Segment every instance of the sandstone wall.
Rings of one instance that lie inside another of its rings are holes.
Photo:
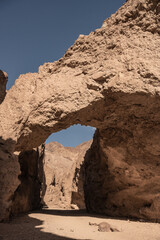
[[[84,178],[83,164],[86,151],[90,146],[92,141],[81,144],[74,148],[70,147],[66,147],[56,142],[46,144],[46,147],[44,159],[44,164],[45,184],[46,188],[45,188],[43,200],[48,207],[60,209],[59,208],[65,209],[76,208],[85,209],[84,194],[83,188]]]
[[[11,209],[13,194],[17,188],[20,183],[18,177],[20,173],[20,167],[18,161],[18,154],[14,154],[14,141],[10,138],[8,138],[5,142],[0,136],[0,221],[6,219],[8,219],[11,214]],[[5,98],[6,94],[6,85],[8,80],[8,76],[7,73],[6,73],[1,70],[0,71],[0,104],[2,103]],[[1,122],[1,127],[3,127],[2,124]]]
[[[144,129],[135,133],[125,129],[119,128],[105,128],[107,129],[100,130],[95,133],[93,144],[86,154],[85,165],[85,183],[84,187],[87,211],[91,212],[102,213],[111,216],[118,217],[118,216],[152,220],[153,221],[160,221],[160,171],[159,146],[158,142],[160,137],[159,132],[153,136],[153,130],[149,129]]]
[[[42,192],[41,194],[43,184],[45,184],[44,179],[43,161],[44,155],[44,145],[43,145],[39,147],[39,148],[28,151],[20,152],[18,155],[18,159],[20,166],[20,170],[21,172],[18,177],[20,181],[20,183],[13,195],[12,200],[11,211],[10,215],[17,215],[17,214],[33,210],[38,209],[42,206]]]
[[[9,218],[11,211],[12,199],[13,195],[20,183],[18,176],[20,173],[20,166],[18,162],[18,156],[12,152],[15,150],[11,148],[12,144],[10,139],[4,142],[0,137],[0,220],[4,220]]]

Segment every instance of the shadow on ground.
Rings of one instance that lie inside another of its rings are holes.
[[[105,216],[100,216],[86,213],[85,211],[69,210],[62,210],[45,209],[33,212],[27,215],[22,215],[18,217],[14,218],[9,222],[5,223],[0,223],[0,240],[77,240],[89,240],[93,239],[100,240],[108,239],[121,240],[135,239],[139,240],[143,239],[147,240],[152,239],[156,240],[160,240],[159,232],[159,225],[155,224],[125,221],[115,221]],[[99,232],[97,227],[90,226],[90,220],[93,225],[101,222],[101,218],[105,218],[106,221],[118,229],[121,229],[120,232],[112,233],[114,232],[108,232],[104,237],[104,233]]]
[[[91,214],[91,215],[86,212],[86,210],[65,210],[61,209],[63,210],[55,209],[43,208],[43,209],[39,211],[34,211],[37,213],[48,214],[58,216],[74,216],[72,217],[76,216],[74,217],[79,216],[92,216],[93,218],[93,214]]]
[[[27,215],[23,215],[16,218],[14,218],[10,221],[6,223],[0,223],[0,240],[46,240],[75,240],[75,238],[68,238],[70,237],[60,236],[55,234],[44,232],[43,231],[43,226],[42,226],[44,222],[38,219],[31,217]],[[78,240],[83,240],[81,239],[80,239],[76,238]],[[86,239],[84,240],[88,240],[90,239]]]
[[[137,221],[140,220],[136,218],[132,218],[128,216],[129,217],[119,217],[113,216],[115,217],[104,215],[106,214],[90,213],[85,210],[65,210],[61,209],[63,210],[54,209],[44,208],[39,211],[35,211],[35,213],[47,214],[57,216],[65,216],[78,217],[82,216],[80,217],[90,217],[106,219],[109,218],[109,219],[122,220],[126,220]],[[141,219],[142,222],[152,222],[150,221],[146,221]]]

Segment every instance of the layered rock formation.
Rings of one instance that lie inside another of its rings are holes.
[[[46,144],[44,160],[45,187],[43,200],[45,204],[49,207],[58,209],[61,208],[65,209],[76,208],[85,209],[84,194],[83,188],[84,178],[84,171],[83,164],[85,155],[90,146],[92,141],[90,141],[81,144],[74,148],[70,147],[66,147],[56,142]]]
[[[136,215],[128,209],[129,203],[124,206],[126,214],[130,211],[131,216],[146,217],[152,219],[156,217],[158,207],[153,207],[152,202],[158,202],[159,197],[157,181],[159,177],[160,168],[158,164],[155,172],[155,166],[160,160],[159,156],[160,148],[159,142],[160,120],[159,106],[160,102],[160,54],[158,50],[160,46],[160,0],[128,0],[117,12],[104,22],[101,28],[96,30],[87,36],[80,35],[74,44],[59,61],[52,63],[47,63],[40,67],[38,73],[31,73],[20,76],[8,93],[0,108],[0,117],[1,121],[0,130],[2,138],[1,143],[3,153],[0,164],[5,166],[7,150],[11,157],[14,151],[26,151],[38,146],[43,143],[52,132],[56,132],[77,123],[97,127],[102,134],[103,150],[107,149],[106,158],[121,161],[128,174],[134,176],[131,172],[136,168],[135,173],[136,183],[135,188],[139,186],[139,181],[142,181],[140,185],[144,185],[150,182],[157,187],[154,192],[150,186],[141,189],[146,190],[150,200],[148,204],[147,215],[141,209],[141,204],[136,204]],[[10,182],[5,188],[5,194],[0,188],[1,206],[5,209],[1,215],[1,219],[6,217],[9,210],[10,198],[14,193]],[[110,199],[104,194],[105,199],[100,198],[95,212],[106,212],[106,206],[104,202],[112,204]],[[126,178],[123,183],[128,192],[128,202],[133,187]],[[137,168],[137,167],[146,165],[147,183]],[[1,185],[13,173],[5,172],[0,180]],[[144,202],[146,194],[139,196],[135,195],[135,201],[139,202],[139,198]],[[89,193],[86,197],[88,203],[93,202],[88,199],[92,197]],[[98,155],[99,163],[101,168],[101,155]],[[87,209],[95,209],[92,203]],[[92,180],[88,174],[88,185]],[[103,189],[103,186],[96,184],[97,188]],[[12,167],[14,159],[10,159],[10,164]],[[119,183],[114,195],[119,191]],[[123,140],[127,145],[122,147]],[[105,187],[101,192],[106,193]],[[101,140],[99,136],[99,145]]]

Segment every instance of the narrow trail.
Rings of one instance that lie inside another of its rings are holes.
[[[70,210],[63,210],[45,209],[38,212],[23,215],[13,219],[7,223],[0,223],[0,240],[71,240],[75,239],[84,240],[152,240],[160,240],[160,224],[156,223],[149,223],[114,219],[91,215],[89,215],[82,211]],[[106,222],[120,231],[121,232],[99,232],[97,224],[102,222]]]

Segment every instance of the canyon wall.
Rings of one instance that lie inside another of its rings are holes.
[[[44,163],[43,165],[45,146],[43,145],[42,144],[39,148],[28,151],[17,153],[19,165],[20,165],[20,173],[18,177],[19,181],[20,181],[19,185],[13,195],[12,200],[10,216],[15,215],[29,211],[38,209],[43,206],[42,205],[42,187],[44,183],[45,185],[44,176]]]
[[[116,128],[109,128],[97,131],[94,137],[93,144],[86,154],[85,163],[85,182],[84,186],[87,211],[104,214],[110,216],[145,219],[155,221],[159,221],[160,211],[160,164],[159,153],[160,149],[159,145],[160,135],[158,131],[153,137],[153,132],[156,132],[156,129],[148,129],[144,127],[139,132],[132,132],[128,129]]]
[[[89,148],[92,142],[93,141],[88,141],[90,142],[85,142],[81,144],[74,148],[72,147],[65,147],[57,142],[53,142],[46,144],[44,160],[45,187],[44,195],[43,198],[44,204],[51,208],[62,209],[85,209],[84,193],[83,189],[84,179],[84,169],[83,165],[86,152]]]

